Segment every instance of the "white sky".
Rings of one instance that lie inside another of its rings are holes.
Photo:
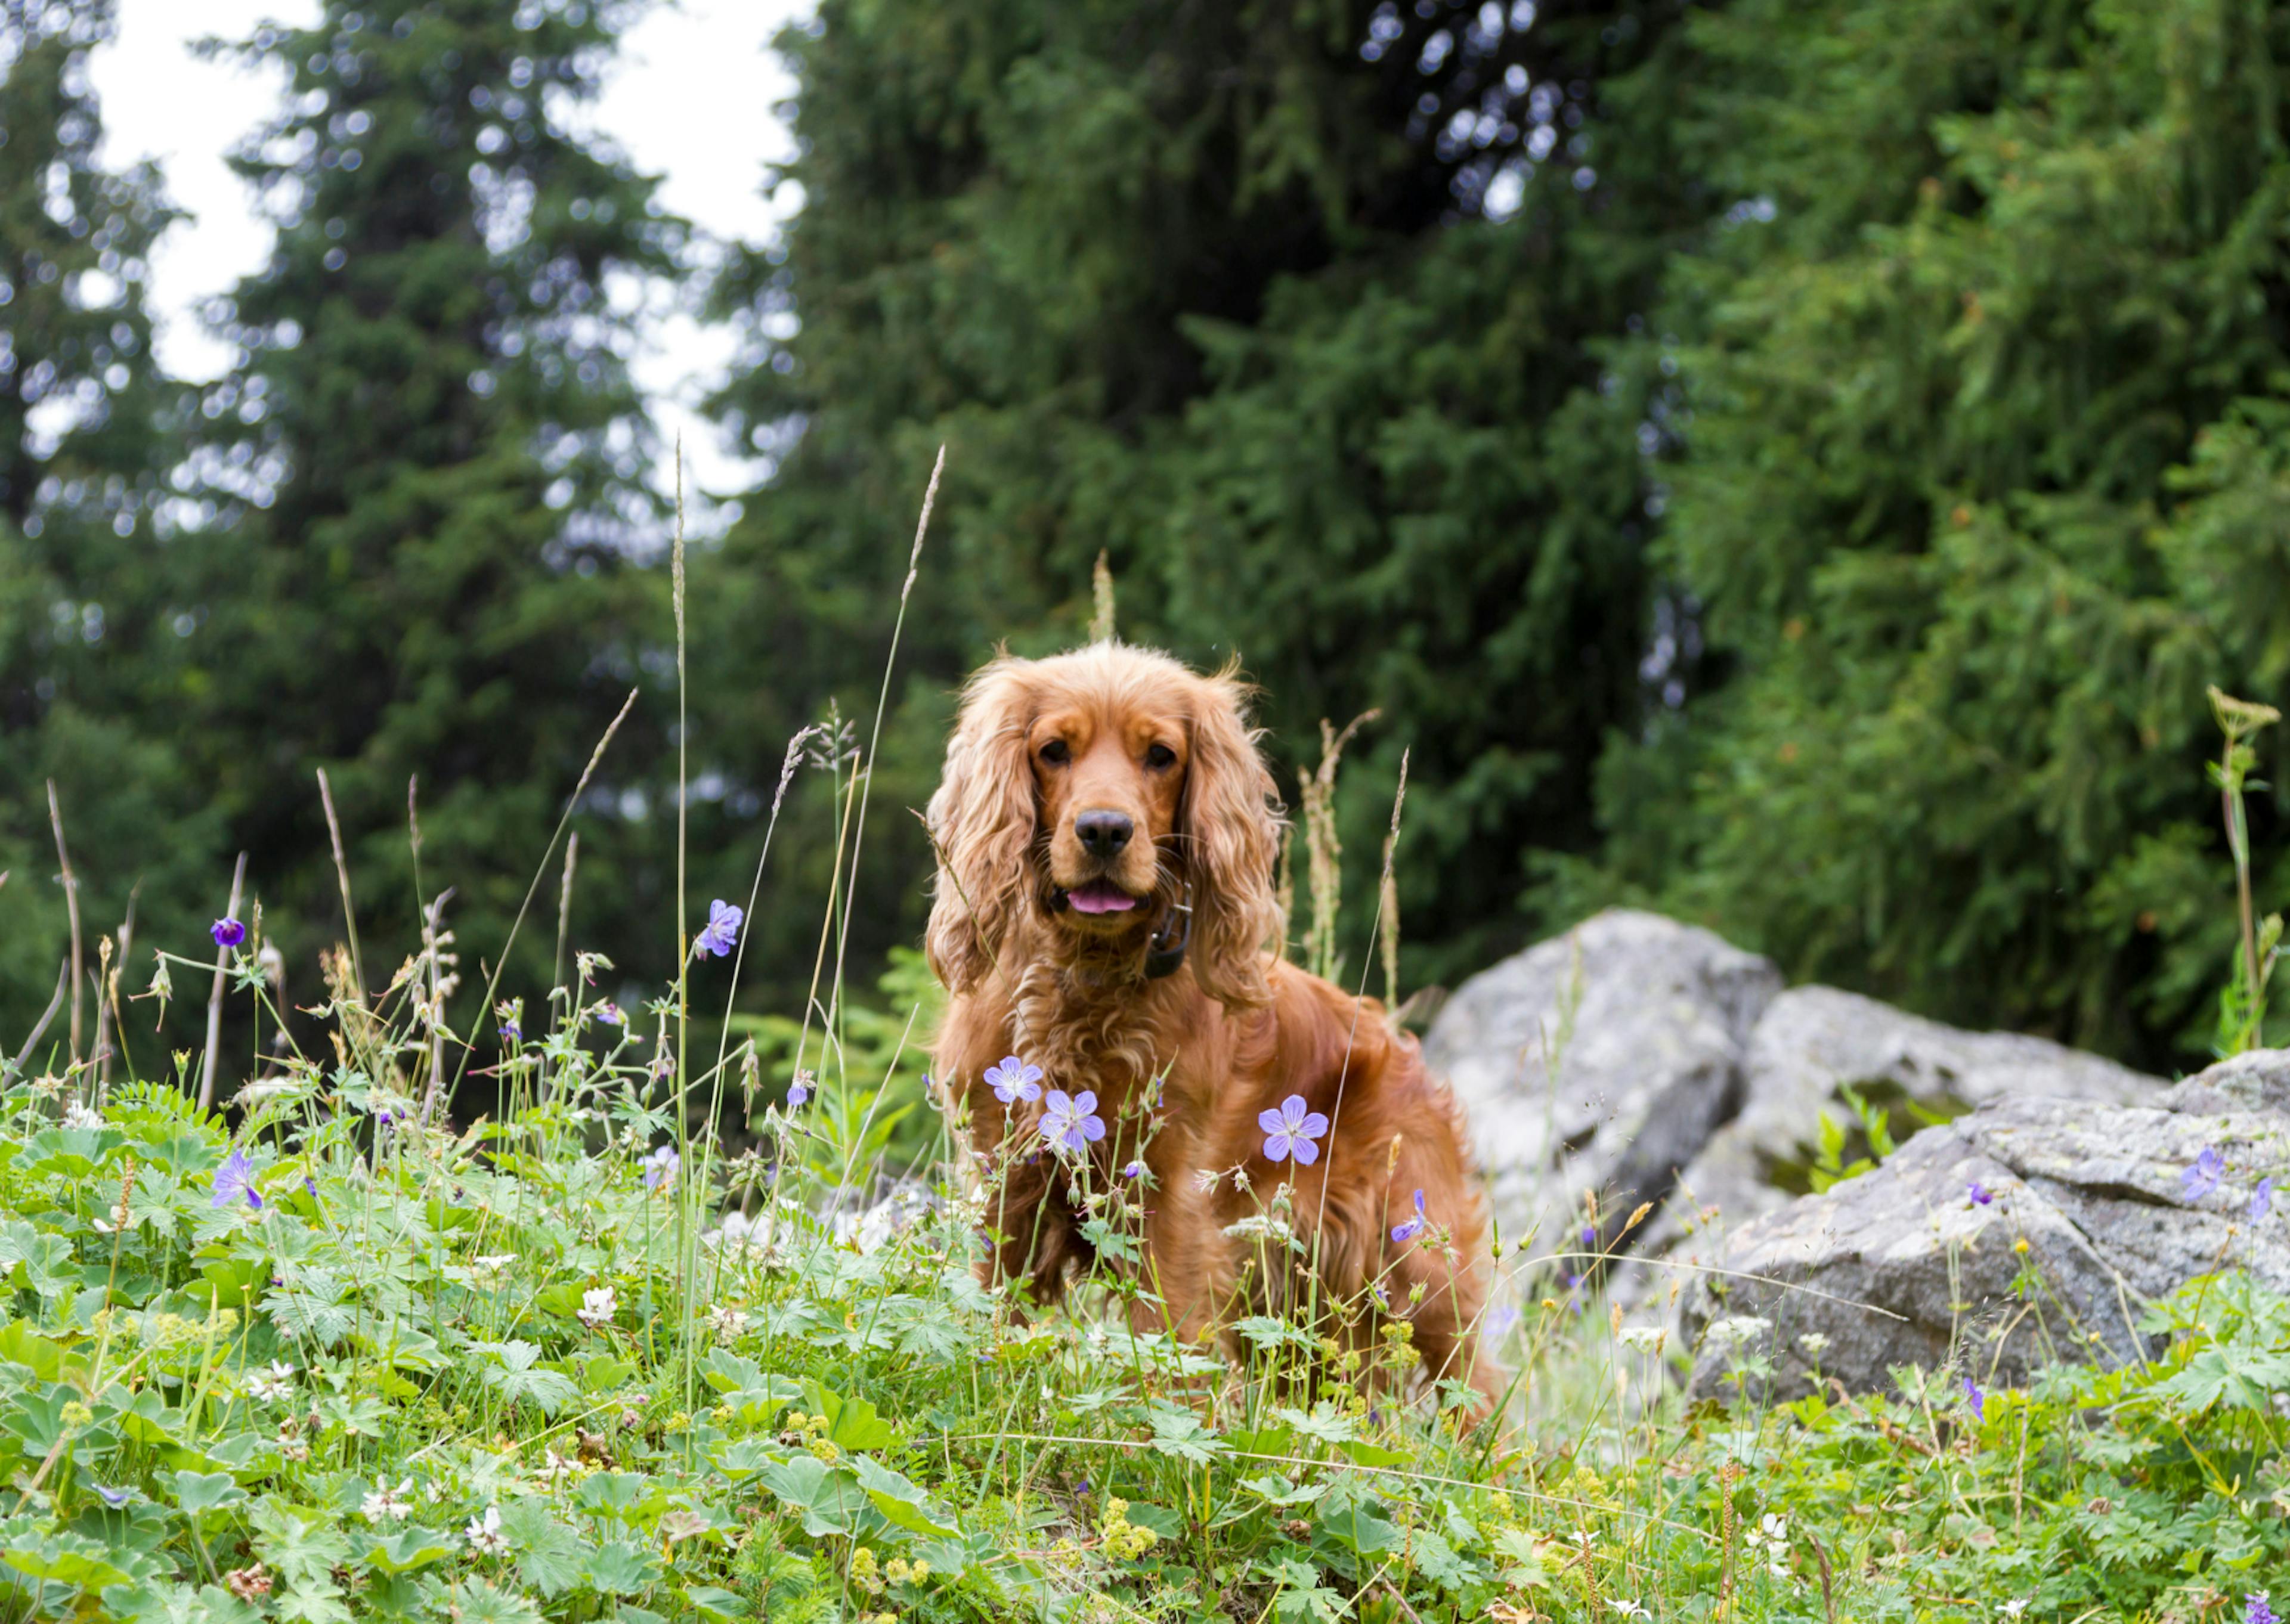
[[[163,164],[169,196],[193,217],[172,228],[156,252],[149,291],[161,364],[179,378],[212,379],[229,366],[231,348],[203,331],[197,308],[265,263],[271,231],[252,212],[248,190],[225,165],[225,155],[275,108],[284,77],[193,57],[190,44],[208,35],[244,38],[264,20],[306,27],[317,20],[317,0],[119,0],[116,39],[94,53],[90,67],[107,125],[106,163],[116,165],[148,156]],[[594,115],[596,129],[626,150],[638,170],[661,176],[662,204],[717,238],[763,245],[797,198],[763,196],[764,167],[793,156],[789,132],[772,110],[795,86],[765,44],[786,20],[809,14],[813,0],[662,0],[627,36]],[[731,455],[695,406],[732,356],[733,335],[673,311],[659,310],[645,324],[646,346],[633,364],[668,444],[683,433],[687,487],[729,491],[749,483],[751,466]],[[713,528],[725,516],[693,514],[695,530]]]

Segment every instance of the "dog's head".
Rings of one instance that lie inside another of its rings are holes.
[[[1104,642],[1051,660],[997,659],[969,684],[928,820],[940,862],[926,945],[933,967],[950,990],[965,991],[991,967],[1013,925],[1037,923],[1070,957],[1142,959],[1152,939],[1189,895],[1189,964],[1202,988],[1230,1005],[1261,1002],[1267,995],[1261,954],[1282,926],[1272,876],[1279,826],[1274,788],[1245,715],[1248,690],[1229,672],[1205,677],[1158,653]]]

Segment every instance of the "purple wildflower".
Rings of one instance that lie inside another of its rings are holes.
[[[261,1197],[254,1188],[252,1165],[244,1150],[234,1150],[218,1169],[215,1176],[211,1205],[219,1211],[236,1205],[243,1199],[250,1208],[259,1210],[262,1204]]]
[[[1595,1226],[1587,1225],[1580,1231],[1580,1240],[1582,1246],[1586,1249],[1594,1251],[1597,1249],[1599,1241],[1598,1231]]]
[[[2207,1197],[2222,1180],[2225,1169],[2224,1155],[2215,1146],[2205,1146],[2193,1164],[2182,1172],[2182,1194],[2190,1202],[2198,1202]]]
[[[1971,1204],[1983,1206],[1990,1204],[1994,1199],[1992,1192],[1978,1180],[1973,1180],[1968,1187],[1968,1200]]]
[[[797,1069],[789,1089],[787,1100],[790,1108],[799,1108],[807,1102],[811,1096],[813,1074],[806,1069]]]
[[[1413,1216],[1391,1228],[1389,1233],[1393,1244],[1405,1244],[1413,1240],[1422,1232],[1426,1226],[1425,1198],[1423,1190],[1418,1188],[1413,1193]]]
[[[1006,1056],[997,1066],[988,1067],[984,1073],[984,1080],[991,1086],[997,1099],[1006,1106],[1022,1100],[1031,1103],[1042,1098],[1040,1080],[1045,1074],[1039,1067],[1025,1063],[1018,1055]]]
[[[643,1159],[643,1181],[647,1188],[658,1188],[673,1181],[679,1165],[679,1156],[673,1146],[662,1145]]]
[[[1493,1340],[1500,1340],[1517,1326],[1522,1317],[1520,1309],[1516,1306],[1505,1304],[1495,1307],[1488,1311],[1485,1325],[1485,1333]]]
[[[1089,1142],[1103,1139],[1106,1130],[1102,1118],[1093,1114],[1097,1096],[1088,1090],[1070,1098],[1061,1090],[1050,1089],[1040,1127],[1044,1141],[1064,1152],[1081,1153]]]
[[[132,1491],[126,1488],[115,1488],[96,1484],[96,1491],[106,1505],[115,1509],[124,1507],[133,1497]]]
[[[617,1027],[624,1027],[626,1023],[626,1015],[614,1002],[605,1001],[597,1007],[595,1012],[596,1020],[603,1024]]]
[[[2265,1591],[2246,1594],[2246,1609],[2245,1624],[2277,1624],[2276,1616],[2270,1608],[2270,1593]]]
[[[1142,1176],[1147,1170],[1144,1163],[1141,1160],[1133,1160],[1122,1169],[1122,1176],[1125,1179],[1135,1180]]]
[[[1293,1159],[1299,1165],[1310,1165],[1318,1160],[1319,1151],[1316,1141],[1329,1132],[1329,1119],[1324,1114],[1309,1111],[1307,1102],[1301,1095],[1289,1095],[1277,1110],[1269,1109],[1260,1113],[1259,1126],[1267,1135],[1262,1154],[1274,1163]]]
[[[692,949],[695,957],[728,956],[737,944],[739,932],[744,920],[744,909],[718,899],[711,901],[708,924],[698,933]]]
[[[1972,1378],[1966,1376],[1961,1382],[1967,1401],[1976,1420],[1984,1422],[1984,1408],[1986,1395]]]
[[[503,1043],[512,1044],[522,1043],[523,1035],[520,1028],[516,1022],[511,1020],[503,1022],[497,1028],[498,1035]]]
[[[2248,1204],[2248,1215],[2253,1221],[2264,1218],[2270,1209],[2273,1181],[2270,1175],[2262,1179],[2253,1193]]]
[[[229,948],[241,945],[246,938],[246,929],[244,924],[233,917],[227,916],[214,921],[211,926],[211,935],[218,948]]]

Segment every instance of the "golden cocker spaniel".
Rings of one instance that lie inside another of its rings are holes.
[[[1502,1392],[1500,1369],[1476,1344],[1488,1267],[1485,1210],[1461,1108],[1375,1000],[1355,997],[1276,955],[1285,924],[1273,886],[1280,824],[1273,783],[1245,714],[1248,690],[1228,673],[1206,677],[1159,653],[1103,641],[1051,660],[997,659],[970,682],[927,818],[940,860],[925,946],[952,1002],[933,1053],[936,1076],[966,1104],[972,1147],[984,1172],[994,1244],[984,1276],[1024,1284],[1038,1307],[1061,1298],[1070,1269],[1099,1261],[1139,1281],[1133,1323],[1193,1340],[1217,1333],[1236,1354],[1231,1322],[1263,1309],[1298,1310],[1370,1367],[1390,1324],[1403,1321],[1428,1373],[1469,1382],[1483,1415]]]

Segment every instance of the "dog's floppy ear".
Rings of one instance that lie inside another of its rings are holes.
[[[980,670],[967,687],[955,732],[949,740],[941,781],[928,805],[926,820],[939,860],[925,947],[932,967],[949,992],[965,993],[992,967],[1010,924],[1024,903],[1028,847],[1036,835],[1035,785],[1026,742],[1035,703],[1027,661],[1005,657]]]
[[[1184,855],[1193,908],[1190,960],[1195,978],[1205,991],[1230,1007],[1262,1004],[1270,997],[1261,954],[1285,927],[1273,882],[1280,824],[1275,784],[1260,754],[1244,710],[1250,690],[1228,671],[1197,683],[1181,823]]]

